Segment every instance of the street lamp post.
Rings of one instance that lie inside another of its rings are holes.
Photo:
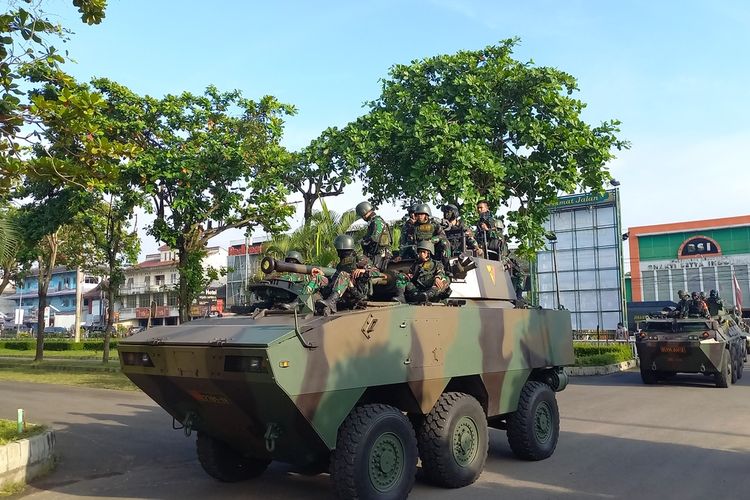
[[[558,273],[556,254],[556,249],[557,237],[555,233],[550,231],[547,235],[547,240],[551,243],[552,247],[553,272],[554,276],[555,286],[555,293],[557,305],[556,309],[561,309],[563,308],[561,303],[559,286]]]

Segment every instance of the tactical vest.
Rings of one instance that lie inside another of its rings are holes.
[[[436,232],[437,226],[433,220],[429,220],[428,222],[424,223],[416,223],[414,227],[414,236],[415,242],[418,242],[426,240],[430,240]]]
[[[422,289],[430,289],[433,285],[436,274],[440,271],[440,266],[433,260],[431,259],[423,263],[416,264],[414,269],[412,281],[414,284]]]
[[[378,247],[385,247],[390,248],[393,238],[392,239],[391,229],[388,223],[380,216],[375,216],[382,222],[383,226],[383,230],[380,236],[378,243]]]
[[[354,251],[349,255],[341,258],[339,262],[336,267],[336,271],[344,271],[350,273],[352,273],[357,266],[359,259],[358,255]]]
[[[464,239],[466,231],[462,224],[445,226],[445,233],[448,240],[450,242],[452,255],[457,255],[465,250],[464,245]]]

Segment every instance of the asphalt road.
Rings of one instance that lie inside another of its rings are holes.
[[[643,499],[700,499],[747,498],[750,478],[750,374],[728,389],[717,389],[705,383],[703,377],[677,377],[669,385],[642,386],[637,371],[601,377],[576,378],[558,397],[562,431],[557,450],[549,460],[531,463],[514,458],[503,431],[492,430],[490,451],[485,471],[475,485],[459,490],[442,490],[418,481],[410,498],[457,499],[461,498],[584,499],[638,498]],[[37,481],[18,497],[30,500],[83,498],[140,499],[329,498],[334,494],[327,475],[307,476],[295,473],[285,465],[274,463],[260,479],[238,484],[220,484],[204,474],[194,454],[194,440],[171,428],[171,418],[142,394],[49,385],[0,382],[0,416],[13,419],[16,407],[24,407],[30,420],[48,424],[56,429],[59,464],[53,473]]]

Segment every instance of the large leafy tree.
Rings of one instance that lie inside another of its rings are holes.
[[[229,229],[262,227],[272,234],[284,229],[292,208],[285,203],[287,192],[282,171],[288,163],[288,154],[279,144],[283,129],[283,116],[294,113],[294,108],[279,102],[269,95],[257,101],[243,98],[238,91],[222,92],[210,86],[202,96],[187,92],[158,99],[147,97],[143,98],[123,87],[107,80],[100,80],[94,84],[124,117],[122,127],[123,133],[132,134],[143,151],[133,156],[127,167],[133,188],[142,191],[150,201],[156,219],[148,232],[178,251],[180,320],[186,322],[192,299],[206,280],[202,262],[208,240]]]
[[[79,87],[59,69],[66,57],[55,48],[54,43],[65,40],[71,34],[68,29],[50,20],[48,15],[42,9],[45,2],[28,0],[10,1],[0,16],[0,193],[8,191],[24,175],[37,175],[62,182],[76,182],[87,183],[96,182],[96,177],[90,178],[91,168],[78,168],[80,164],[59,164],[49,161],[38,161],[32,166],[26,161],[28,149],[39,140],[40,125],[54,114],[68,123],[72,133],[82,133],[91,147],[82,150],[98,156],[107,150],[107,144],[99,144],[97,127],[89,122],[99,103],[86,90]],[[61,107],[40,98],[33,102],[24,98],[24,88],[41,69],[66,87],[66,103]],[[106,0],[73,0],[72,4],[78,8],[82,21],[88,24],[99,24],[104,16]]]
[[[355,174],[354,166],[351,160],[346,157],[347,147],[347,136],[334,127],[326,130],[301,151],[290,156],[290,166],[286,172],[285,177],[291,189],[301,194],[303,198],[304,210],[304,220],[306,224],[310,222],[313,216],[313,207],[315,202],[325,198],[342,194],[345,187],[353,181]]]
[[[580,189],[601,190],[610,176],[605,164],[613,157],[613,151],[628,146],[617,138],[618,121],[609,121],[591,127],[580,117],[585,104],[573,96],[577,88],[576,78],[560,70],[517,61],[511,56],[517,40],[507,40],[481,50],[432,57],[390,68],[389,78],[383,80],[381,97],[369,103],[369,112],[346,129],[358,154],[366,166],[363,175],[365,186],[377,202],[410,197],[463,204],[487,198],[496,210],[499,204],[509,205],[510,234],[518,238],[522,251],[528,252],[544,244],[542,223],[548,214],[548,207],[560,192],[567,193]]]

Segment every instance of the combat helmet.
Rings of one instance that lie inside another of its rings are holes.
[[[416,248],[418,253],[419,250],[425,250],[429,251],[431,256],[434,255],[435,251],[434,249],[434,245],[431,241],[427,240],[423,240],[418,243]]]
[[[337,251],[354,250],[354,241],[353,237],[347,234],[340,234],[335,238],[334,242],[334,246]]]
[[[458,218],[459,212],[458,207],[452,204],[447,204],[442,207],[442,211],[445,218],[449,220],[453,220]]]
[[[368,213],[373,210],[371,203],[367,201],[363,201],[358,204],[355,209],[356,212],[359,217],[364,219],[367,213]]]
[[[416,205],[414,210],[414,214],[427,214],[428,216],[432,216],[430,208],[427,204],[421,203]]]
[[[304,264],[304,260],[300,252],[292,250],[288,252],[287,253],[284,259],[285,262],[295,262],[298,264]]]

